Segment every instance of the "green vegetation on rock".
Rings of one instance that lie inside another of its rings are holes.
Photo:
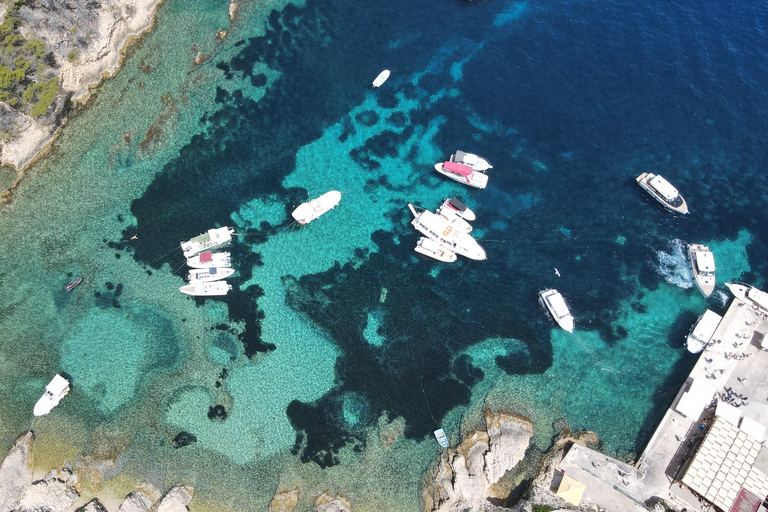
[[[58,76],[46,77],[45,73],[48,69],[48,62],[52,62],[52,55],[46,51],[45,44],[41,39],[27,39],[18,31],[21,20],[18,14],[18,7],[25,2],[19,1],[10,6],[4,20],[0,25],[0,100],[19,110],[27,111],[33,116],[39,116],[45,113],[59,91]]]

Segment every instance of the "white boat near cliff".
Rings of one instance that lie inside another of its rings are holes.
[[[725,285],[737,299],[764,313],[768,314],[768,293],[758,289],[750,285],[742,283],[727,283],[726,281]]]
[[[539,296],[542,303],[548,310],[560,327],[569,332],[573,332],[574,326],[574,320],[561,294],[555,289],[547,289],[540,292]]]
[[[205,251],[191,258],[187,259],[187,266],[194,268],[209,268],[216,267],[218,268],[231,266],[231,258],[229,252],[217,252]]]
[[[461,219],[463,224],[459,224],[454,220],[450,220],[427,210],[418,213],[410,202],[408,206],[414,217],[412,224],[414,228],[428,238],[441,243],[457,254],[475,260],[483,260],[488,259],[485,251],[471,235],[463,230],[463,225],[467,223]]]
[[[223,268],[215,267],[210,268],[192,269],[187,273],[187,281],[191,283],[215,281],[228,278],[236,271],[231,268],[221,267]]]
[[[318,218],[325,213],[332,209],[340,202],[341,196],[341,192],[332,190],[308,202],[301,204],[292,212],[292,216],[300,225],[304,225]]]
[[[697,287],[705,297],[709,297],[713,293],[716,284],[715,269],[715,263],[713,254],[708,247],[700,244],[688,244],[687,248],[689,264],[695,283]]]
[[[64,396],[69,392],[70,388],[69,381],[57,373],[50,383],[46,385],[45,392],[35,405],[33,411],[34,416],[42,416],[48,414],[54,407],[58,405]]]
[[[636,178],[636,182],[662,205],[669,209],[678,213],[685,214],[689,213],[687,204],[685,200],[679,193],[677,189],[673,186],[663,177],[652,173],[644,173]]]
[[[446,246],[438,241],[432,240],[425,237],[420,237],[414,250],[418,253],[442,262],[451,263],[457,261],[457,254],[451,250]]]
[[[448,448],[449,444],[447,437],[443,429],[441,428],[434,431],[434,435],[436,439],[440,446],[444,448]]]
[[[181,287],[179,289],[182,293],[193,296],[225,296],[233,287],[224,281],[203,282],[199,281]]]
[[[185,242],[181,242],[181,246],[185,258],[189,259],[196,255],[205,251],[209,251],[228,244],[232,241],[233,228],[225,227],[220,228],[211,229],[204,233]]]
[[[708,309],[699,318],[693,325],[686,339],[686,347],[690,353],[698,353],[705,349],[711,340],[712,336],[723,318],[716,313]]]

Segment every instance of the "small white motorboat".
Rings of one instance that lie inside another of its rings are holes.
[[[431,240],[441,243],[451,251],[474,260],[487,260],[486,252],[470,234],[463,230],[463,226],[469,224],[458,217],[452,220],[436,214],[427,210],[418,213],[410,202],[408,206],[414,217],[412,224],[415,229]]]
[[[709,343],[722,318],[719,314],[707,309],[692,326],[686,340],[686,347],[690,353],[698,353],[705,349]]]
[[[55,406],[59,404],[61,400],[70,390],[69,381],[57,373],[50,383],[46,385],[45,392],[35,405],[33,411],[34,416],[40,416],[48,414]]]
[[[715,271],[715,263],[713,254],[706,245],[694,244],[688,244],[687,248],[690,267],[695,283],[698,288],[705,297],[709,297],[713,293],[716,284]]]
[[[225,296],[233,287],[224,281],[220,281],[204,282],[198,281],[181,287],[180,286],[180,291],[185,294],[193,296]]]
[[[466,185],[476,188],[483,189],[487,186],[488,176],[481,172],[474,171],[471,166],[448,161],[442,163],[438,163],[434,165],[436,171],[453,180]]]
[[[300,205],[292,212],[292,216],[300,225],[304,225],[316,219],[337,205],[341,198],[341,192],[333,190],[322,195],[315,199]]]
[[[379,87],[388,79],[390,75],[390,72],[387,68],[380,73],[372,83],[372,87],[375,88]]]
[[[458,150],[450,157],[450,161],[456,163],[470,166],[474,171],[484,171],[493,167],[488,160],[477,155]]]
[[[569,332],[573,332],[574,326],[574,320],[561,294],[556,289],[547,289],[540,292],[540,299],[543,304],[549,311],[557,323],[565,330]]]
[[[468,208],[467,205],[455,197],[453,197],[444,201],[442,205],[438,208],[437,213],[441,215],[441,211],[447,210],[451,210],[463,219],[469,222],[476,220],[476,217],[473,211]]]
[[[440,445],[440,446],[444,448],[448,448],[449,444],[447,437],[443,429],[441,428],[434,431],[434,435],[437,441]]]
[[[727,283],[726,281],[725,285],[736,298],[756,309],[760,310],[764,313],[768,313],[768,293],[758,289],[750,285],[742,283]]]
[[[446,246],[439,242],[422,236],[418,241],[414,250],[418,253],[443,262],[451,263],[457,261],[457,255]]]
[[[236,270],[230,268],[209,267],[211,268],[191,269],[187,275],[187,279],[190,283],[201,282],[209,282],[229,278]]]
[[[204,251],[208,251],[228,244],[231,242],[234,229],[227,227],[207,230],[208,232],[195,237],[190,240],[185,242],[181,242],[181,247],[183,251],[185,258],[190,258]]]
[[[676,188],[669,183],[664,177],[650,173],[644,173],[636,178],[636,182],[660,203],[667,208],[678,213],[685,214],[689,213],[687,204]]]
[[[209,251],[205,251],[191,258],[187,259],[187,265],[193,268],[230,267],[231,263],[230,252],[222,252],[218,253]]]

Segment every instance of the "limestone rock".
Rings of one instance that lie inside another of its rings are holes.
[[[108,510],[101,504],[97,498],[94,498],[82,507],[78,508],[75,512],[108,512]]]
[[[32,472],[27,466],[27,459],[31,445],[34,440],[34,433],[30,431],[18,438],[0,466],[0,510],[13,510],[16,506],[21,495],[24,489],[32,483]]]
[[[333,497],[327,493],[323,493],[315,498],[316,508],[316,512],[351,512],[350,505],[346,498],[340,495]]]
[[[69,468],[58,470],[52,470],[41,480],[34,482],[23,491],[16,512],[37,512],[41,511],[52,512],[67,512],[79,497],[79,493],[75,490],[74,485],[77,479]]]
[[[507,471],[513,469],[523,458],[534,432],[532,423],[526,418],[513,414],[504,413],[492,414],[486,410],[485,417],[490,448],[485,457],[485,472],[487,480],[491,484],[497,483]]]
[[[194,493],[194,489],[184,485],[180,484],[175,486],[165,494],[165,495],[160,501],[156,508],[156,512],[188,512],[188,505],[192,500]]]
[[[275,494],[269,506],[268,512],[293,512],[298,502],[299,496],[299,489],[291,491],[285,492]]]
[[[137,490],[128,494],[116,512],[147,512],[153,504],[153,500],[143,491]]]

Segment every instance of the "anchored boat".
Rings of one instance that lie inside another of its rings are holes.
[[[750,285],[742,283],[725,283],[726,286],[736,298],[758,310],[760,310],[764,313],[768,313],[768,293],[758,289]]]
[[[449,443],[446,435],[443,429],[441,428],[434,431],[434,435],[437,441],[440,445],[441,447],[446,448],[449,446]]]
[[[561,294],[556,289],[547,289],[540,292],[540,300],[548,310],[560,327],[569,332],[573,332],[574,326],[574,320]]]
[[[55,406],[59,404],[62,398],[68,393],[70,389],[68,380],[58,374],[57,373],[50,383],[46,386],[46,390],[42,397],[38,400],[34,407],[33,412],[34,416],[40,416],[48,414]]]
[[[411,203],[407,205],[414,217],[412,224],[414,228],[430,239],[443,244],[449,250],[473,260],[486,260],[487,256],[484,250],[472,236],[464,230],[464,226],[469,224],[457,217],[453,221],[426,210],[418,214]]]
[[[180,243],[185,257],[190,258],[202,252],[207,251],[229,244],[232,239],[233,228],[225,227],[207,230],[208,232],[195,237],[188,241]]]
[[[380,73],[372,83],[372,87],[375,88],[379,87],[388,79],[390,75],[390,71],[386,69]]]
[[[72,291],[72,290],[80,284],[83,280],[83,278],[78,277],[70,282],[65,286],[65,290],[68,292]]]
[[[180,292],[193,296],[225,296],[233,287],[224,281],[220,281],[204,282],[198,281],[194,283],[180,287]]]
[[[716,280],[715,277],[715,264],[713,254],[706,245],[694,244],[688,244],[688,257],[691,271],[696,285],[701,292],[705,297],[709,297],[715,289]]]
[[[722,319],[720,315],[708,309],[699,318],[692,326],[686,340],[686,347],[690,353],[698,353],[705,349]]]
[[[487,186],[488,176],[482,172],[474,171],[471,166],[449,161],[433,165],[436,171],[453,180],[466,185],[476,188],[483,189]]]
[[[205,251],[191,258],[187,259],[187,265],[193,268],[230,267],[231,263],[230,252],[223,252],[217,253],[209,251]]]
[[[684,214],[688,214],[688,206],[684,199],[679,193],[677,189],[661,176],[650,173],[644,173],[636,178],[636,182],[660,203],[667,208],[678,213]]]
[[[457,255],[446,246],[439,242],[422,236],[418,241],[414,250],[419,253],[439,261],[451,263],[457,261]]]
[[[333,190],[322,195],[315,199],[300,205],[292,212],[292,216],[300,225],[304,225],[316,219],[337,205],[341,198],[341,192]]]
[[[471,222],[476,219],[474,212],[467,207],[468,206],[455,197],[444,200],[442,205],[438,208],[437,213],[442,215],[445,212],[451,211],[466,221]]]
[[[190,270],[187,276],[187,280],[191,283],[217,281],[215,280],[225,279],[231,276],[236,271],[231,268],[226,268],[210,267],[212,268],[194,269]]]
[[[482,172],[493,167],[488,160],[477,155],[458,150],[450,157],[450,161],[472,167],[473,170]]]

